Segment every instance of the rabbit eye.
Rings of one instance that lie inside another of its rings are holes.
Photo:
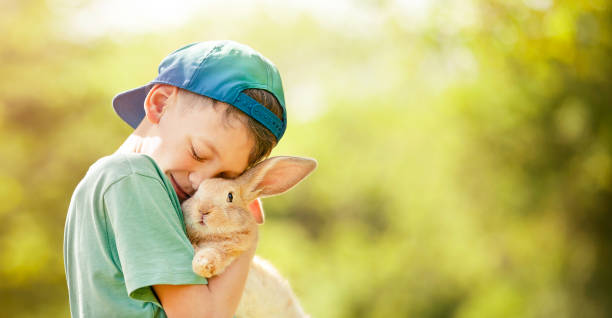
[[[233,194],[234,193],[230,192],[228,194],[227,200],[228,202],[232,202],[233,200]]]

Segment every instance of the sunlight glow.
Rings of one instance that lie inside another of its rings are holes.
[[[249,16],[257,10],[269,12],[279,12],[274,16],[278,23],[294,21],[298,14],[308,13],[321,24],[332,29],[337,29],[357,36],[377,31],[388,14],[398,11],[404,16],[411,26],[425,23],[426,17],[433,1],[423,0],[410,1],[406,0],[397,0],[389,4],[379,7],[349,0],[313,0],[309,1],[297,0],[253,0],[211,0],[207,1],[189,0],[181,0],[170,3],[162,0],[94,0],[84,5],[72,0],[48,0],[48,6],[65,22],[60,28],[67,37],[77,41],[117,34],[134,34],[152,32],[177,28],[183,26],[197,16],[210,16],[212,20],[226,17],[242,23],[242,18]]]

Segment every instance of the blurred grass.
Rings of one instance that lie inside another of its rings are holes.
[[[271,260],[289,279],[306,310],[314,317],[608,317],[612,315],[611,227],[612,175],[611,7],[607,1],[432,1],[421,25],[392,1],[352,3],[374,19],[327,21],[311,12],[261,2],[261,7],[241,12],[203,10],[179,27],[138,33],[109,32],[98,37],[68,35],[57,1],[4,1],[0,7],[0,70],[0,242],[0,301],[8,317],[68,316],[68,301],[62,262],[63,224],[72,191],[91,163],[116,149],[131,130],[112,111],[109,100],[118,92],[144,84],[154,77],[159,61],[173,49],[193,41],[229,38],[251,45],[277,63],[284,80],[289,117],[288,132],[274,153],[311,156],[320,162],[315,173],[291,192],[265,201],[267,217],[257,253]]]

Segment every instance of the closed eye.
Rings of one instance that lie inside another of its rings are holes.
[[[197,155],[197,154],[193,146],[191,146],[191,152],[192,156],[196,161],[203,162],[205,161],[205,159]]]

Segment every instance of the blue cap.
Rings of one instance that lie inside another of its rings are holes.
[[[159,65],[158,76],[147,85],[123,92],[115,96],[112,103],[116,113],[133,128],[137,127],[145,116],[144,101],[153,84],[168,84],[233,105],[263,125],[274,134],[278,142],[285,132],[287,123],[284,95],[280,75],[273,63],[255,50],[245,45],[232,41],[209,41],[194,43],[183,47],[169,54]],[[282,120],[265,107],[242,91],[250,88],[263,89],[275,96],[283,110]]]

